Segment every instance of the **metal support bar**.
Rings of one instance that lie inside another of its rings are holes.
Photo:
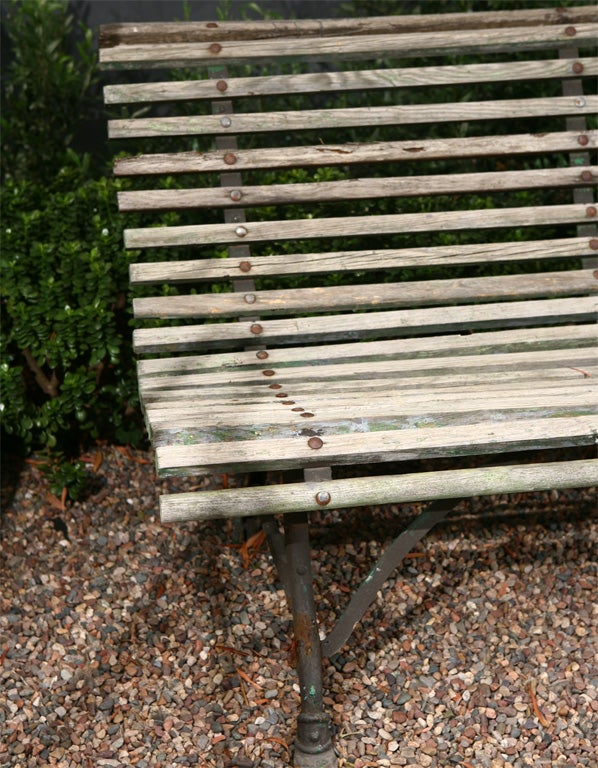
[[[297,658],[297,670],[299,681],[301,703],[295,747],[295,768],[336,768],[337,762],[331,741],[329,716],[324,712],[321,650],[315,609],[308,530],[308,517],[305,512],[286,515],[284,520],[286,561],[287,560]]]
[[[453,509],[460,499],[447,499],[431,503],[387,548],[376,565],[355,593],[334,627],[322,643],[322,654],[327,658],[337,653],[347,640],[374,600],[378,592],[392,572],[396,569],[403,559],[423,537]]]

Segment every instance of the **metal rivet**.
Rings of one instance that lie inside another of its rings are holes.
[[[273,389],[281,389],[283,385],[276,383],[272,384],[270,384],[268,388]]]
[[[290,409],[294,412],[300,412],[304,411],[304,408],[300,407]]]
[[[285,405],[292,405],[296,402],[291,400],[285,400],[287,401],[282,401],[281,405],[282,404]]]
[[[250,271],[252,267],[250,262],[248,261],[241,261],[239,265],[239,270],[242,272],[246,273]]]
[[[246,294],[244,297],[244,301],[249,304],[252,304],[256,302],[256,296],[253,294]]]
[[[239,190],[232,190],[230,193],[230,199],[233,201],[237,202],[241,200],[242,196],[242,192]]]
[[[320,737],[319,731],[315,730],[310,731],[309,736],[310,740],[315,744],[319,741]]]
[[[264,350],[263,350],[256,352],[256,357],[261,360],[267,359],[269,356],[268,352]]]
[[[221,92],[223,92],[227,90],[228,86],[227,82],[223,80],[219,80],[216,84],[217,89]]]
[[[233,215],[231,220],[233,223],[237,223],[241,220],[240,215],[236,214],[234,215]]]
[[[577,61],[573,63],[572,67],[572,71],[576,74],[581,74],[584,70],[584,66],[581,62]]]
[[[331,499],[331,495],[326,491],[321,491],[316,494],[315,499],[317,504],[321,506],[325,506],[330,503]]]
[[[588,170],[584,171],[583,171],[581,175],[581,179],[584,181],[589,182],[592,180],[593,176],[592,172]]]
[[[213,54],[217,54],[221,52],[222,48],[222,46],[218,43],[214,43],[209,46],[209,51]]]
[[[594,250],[598,250],[598,239],[594,238],[593,238],[589,241],[589,245],[590,249]]]
[[[310,448],[315,450],[320,449],[323,445],[323,441],[318,437],[311,437],[308,441],[308,445]]]
[[[247,230],[244,226],[240,226],[235,229],[235,233],[238,237],[242,237],[246,236],[248,231]]]
[[[262,374],[265,376],[270,377],[275,375],[275,371],[270,369],[262,371]]]
[[[236,156],[233,153],[229,152],[224,155],[223,159],[226,164],[231,165],[236,164],[237,160]]]
[[[275,397],[280,398],[287,398],[288,396],[288,394],[286,393],[279,393],[275,395]]]
[[[596,279],[598,279],[598,270],[594,270],[596,271],[593,271],[593,277]]]
[[[300,575],[305,575],[307,572],[307,568],[304,566],[298,566],[296,569],[296,573]]]
[[[577,140],[579,145],[584,146],[585,146],[589,143],[589,139],[587,135],[580,135]]]
[[[585,99],[581,97],[577,97],[574,101],[575,106],[580,107],[585,107],[586,103]]]
[[[221,118],[220,123],[221,126],[227,128],[231,126],[232,125],[232,121],[230,117],[229,116],[225,116]]]
[[[565,35],[572,37],[576,35],[576,31],[575,27],[571,26],[567,26],[565,30]]]
[[[263,332],[263,328],[260,324],[256,323],[255,323],[250,326],[250,332],[257,335],[261,334]]]
[[[205,25],[209,28],[217,28],[218,26],[219,25],[215,22],[209,22]]]
[[[596,216],[597,212],[597,210],[595,206],[589,206],[586,210],[586,216],[591,218]]]
[[[314,414],[310,412],[305,412],[301,413],[301,415],[302,417],[307,418],[314,417]]]

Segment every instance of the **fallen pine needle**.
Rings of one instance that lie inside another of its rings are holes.
[[[276,743],[282,746],[290,755],[290,749],[287,743],[282,739],[277,737],[271,736],[267,736],[262,740]]]
[[[536,688],[535,680],[530,680],[527,685],[528,691],[531,701],[533,711],[540,724],[544,727],[548,727],[550,723],[549,722],[543,713],[538,704],[535,688]]]
[[[263,686],[255,682],[245,673],[240,669],[237,668],[236,671],[240,678],[242,678],[246,682],[259,690],[263,690]]]
[[[251,655],[249,652],[234,648],[229,646],[216,644],[212,650],[212,652],[217,651],[215,650],[236,654],[241,656],[248,657]]]
[[[249,703],[246,691],[245,686],[242,679],[240,679],[240,684],[241,690],[246,706],[249,707]]]

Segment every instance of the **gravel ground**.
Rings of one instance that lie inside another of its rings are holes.
[[[208,768],[280,768],[288,765],[298,701],[289,640],[290,623],[280,583],[263,548],[249,560],[232,544],[239,535],[232,523],[213,522],[164,528],[156,518],[156,492],[150,455],[105,448],[89,497],[64,509],[48,495],[34,465],[28,465],[16,476],[4,507],[0,585],[0,766],[204,766]],[[448,522],[434,530],[398,571],[339,656],[325,662],[326,702],[332,714],[340,767],[394,766],[486,768],[598,766],[598,715],[595,606],[596,568],[596,495],[589,490],[486,499],[463,504]],[[347,600],[348,586],[363,578],[381,551],[415,507],[323,513],[313,524],[317,599],[324,628]]]

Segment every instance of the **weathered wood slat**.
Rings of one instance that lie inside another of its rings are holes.
[[[231,171],[231,165],[239,171],[256,169],[342,165],[364,163],[431,160],[436,159],[547,153],[579,150],[580,134],[589,150],[597,146],[598,131],[568,131],[553,133],[526,134],[412,141],[330,144],[310,146],[236,150],[228,153],[220,151],[146,154],[136,157],[116,159],[114,169],[115,176],[128,176]]]
[[[463,335],[444,335],[440,337],[423,337],[319,346],[282,348],[257,351],[241,351],[224,353],[141,359],[136,363],[141,386],[147,380],[172,376],[175,384],[179,375],[192,374],[204,375],[209,372],[232,373],[263,368],[265,364],[273,366],[285,371],[293,366],[309,364],[313,372],[323,365],[385,360],[423,359],[450,356],[452,368],[462,356],[479,354],[494,355],[505,353],[530,352],[546,350],[566,350],[594,346],[597,330],[594,324],[581,325],[529,328],[500,331],[492,331]]]
[[[133,303],[135,317],[139,319],[156,318],[196,318],[223,317],[266,316],[307,312],[326,312],[428,306],[475,302],[480,303],[500,300],[571,296],[598,292],[598,283],[591,269],[473,278],[442,279],[417,282],[302,288],[253,292],[248,294],[237,293],[199,294],[135,299]]]
[[[141,354],[191,351],[230,347],[236,345],[254,343],[276,345],[307,344],[326,341],[343,341],[394,335],[398,337],[414,334],[471,331],[481,329],[518,327],[528,325],[537,326],[595,320],[598,304],[595,297],[581,297],[572,299],[554,299],[538,301],[514,301],[492,304],[389,311],[357,315],[353,314],[266,320],[259,322],[241,322],[140,329],[133,331],[134,350]]]
[[[133,285],[145,285],[170,283],[202,282],[243,277],[249,274],[253,277],[338,273],[402,268],[407,267],[437,266],[547,259],[564,259],[595,255],[596,251],[591,244],[591,238],[580,237],[546,240],[505,243],[485,243],[472,245],[436,246],[407,249],[377,249],[322,253],[272,255],[265,257],[253,257],[249,260],[225,259],[193,259],[182,261],[139,263],[130,265],[130,280]]]
[[[172,136],[288,132],[331,128],[360,127],[379,125],[410,125],[464,121],[499,120],[535,117],[578,115],[593,115],[598,109],[598,96],[574,97],[563,97],[478,101],[438,104],[417,104],[377,107],[364,107],[274,112],[239,113],[224,119],[218,115],[159,117],[109,120],[108,125],[110,139],[142,138]]]
[[[461,54],[483,52],[519,52],[571,45],[571,36],[564,24],[545,26],[521,27],[479,30],[461,30],[457,36],[451,31],[422,32],[398,34],[394,33],[359,36],[312,37],[305,39],[294,37],[263,40],[229,40],[215,46],[206,42],[188,43],[140,43],[100,49],[100,63],[104,69],[184,67],[219,64],[225,65],[290,59],[298,61],[356,60],[389,57],[400,57],[457,52]],[[575,28],[575,40],[577,45],[592,44],[598,35],[598,25],[591,23],[580,23]]]
[[[342,360],[315,365],[309,361],[304,361],[296,353],[293,366],[264,369],[275,372],[268,377],[263,374],[264,367],[247,370],[222,370],[211,372],[194,372],[155,376],[145,375],[140,378],[140,388],[145,397],[154,389],[185,388],[196,389],[199,397],[203,396],[203,387],[218,387],[224,392],[231,386],[250,385],[267,385],[274,382],[280,382],[296,391],[308,391],[312,385],[316,388],[346,381],[362,379],[400,378],[406,382],[412,377],[426,376],[429,382],[432,378],[449,380],[454,375],[500,374],[501,379],[527,371],[541,377],[546,369],[561,369],[565,375],[581,365],[584,370],[596,362],[595,350],[592,345],[579,347],[502,353],[496,350],[490,350],[482,354],[469,354],[456,357],[447,352],[445,356],[394,358],[389,356],[363,362]],[[598,330],[598,326],[593,326],[594,335]],[[577,371],[576,376],[582,375]]]
[[[326,499],[328,508],[344,510],[358,507],[465,497],[559,489],[589,487],[598,484],[598,459],[584,460],[452,470],[331,480],[324,483],[299,483],[214,491],[165,494],[160,497],[160,514],[162,523],[173,523],[216,518],[227,518],[322,510],[322,499]]]
[[[582,170],[574,167],[458,174],[433,174],[412,176],[351,179],[329,182],[278,184],[262,186],[242,186],[238,188],[223,187],[219,188],[170,189],[127,191],[117,193],[120,211],[161,210],[195,208],[232,207],[331,201],[476,192],[504,191],[558,187],[586,186],[598,179],[598,167],[594,166]],[[592,180],[582,177],[583,172],[592,174]]]
[[[339,92],[366,89],[382,89],[421,86],[544,79],[560,77],[579,77],[578,69],[580,65],[584,76],[598,75],[598,58],[580,57],[577,61],[577,70],[572,69],[574,62],[560,59],[551,60],[438,66],[434,67],[400,68],[291,75],[273,75],[258,77],[229,78],[218,80],[166,81],[162,82],[109,85],[104,87],[104,99],[107,104],[154,103],[165,101],[190,100],[285,94],[316,93],[333,90]]]
[[[587,222],[593,208],[583,205],[570,204],[550,206],[471,210],[457,210],[408,214],[392,214],[372,216],[334,217],[319,219],[308,219],[249,222],[242,224],[221,224],[139,228],[126,230],[124,234],[126,248],[198,245],[302,239],[326,237],[345,237],[359,235],[377,235],[398,233],[492,228],[566,224]]]
[[[577,417],[539,418],[508,422],[479,422],[472,425],[443,427],[432,429],[409,429],[340,435],[328,435],[318,449],[311,448],[306,437],[283,439],[241,441],[198,446],[192,445],[161,446],[156,449],[157,471],[163,476],[179,473],[221,471],[252,471],[262,469],[291,469],[299,464],[306,467],[339,464],[408,460],[448,456],[477,455],[523,450],[594,444],[598,430],[598,416]]]
[[[292,36],[297,38],[330,36],[363,35],[392,32],[401,33],[421,31],[515,27],[519,26],[586,23],[597,21],[597,15],[594,6],[580,6],[568,8],[548,9],[512,9],[506,16],[504,12],[493,12],[430,14],[341,19],[336,18],[253,21],[226,21],[223,25],[216,22],[162,22],[111,24],[101,26],[99,38],[99,48],[141,44],[209,42],[227,40],[253,40]]]

